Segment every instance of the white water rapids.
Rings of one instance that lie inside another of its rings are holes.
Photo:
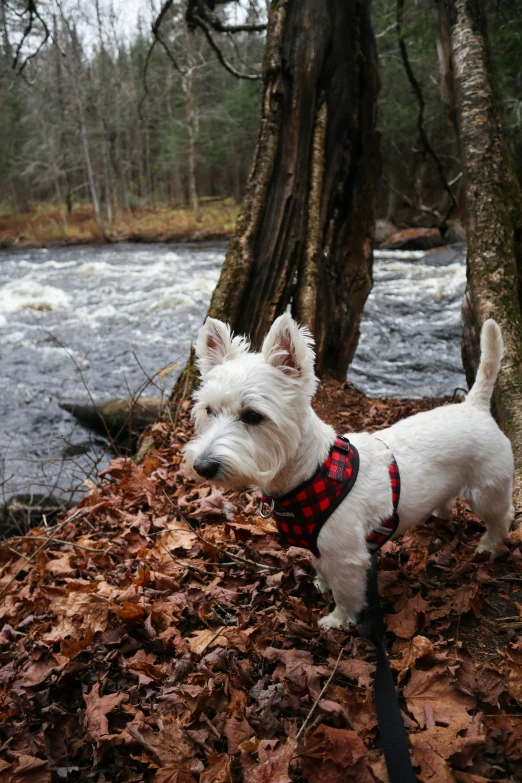
[[[86,398],[89,394],[97,402],[130,395],[143,385],[146,396],[168,393],[177,373],[147,386],[147,378],[177,360],[181,366],[205,313],[224,258],[224,245],[123,245],[0,252],[0,452],[2,456],[0,486],[5,497],[22,492],[43,492],[67,497],[79,489],[86,475],[94,474],[107,462],[106,441],[88,432],[57,405],[60,398]],[[415,396],[451,394],[456,386],[465,386],[460,357],[460,308],[465,280],[464,258],[460,252],[447,248],[429,253],[377,252],[374,270],[375,285],[366,305],[358,351],[347,377],[371,395]],[[86,452],[72,457],[71,444]]]

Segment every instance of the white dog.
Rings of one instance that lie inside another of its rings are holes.
[[[336,628],[354,623],[365,604],[366,574],[370,559],[366,537],[393,513],[389,466],[394,455],[400,472],[399,534],[433,514],[450,521],[455,495],[466,497],[476,515],[488,526],[477,550],[490,552],[492,557],[507,534],[514,517],[512,498],[513,459],[511,445],[490,415],[490,401],[503,353],[501,330],[493,319],[484,323],[481,338],[481,359],[476,381],[465,402],[420,413],[377,433],[378,438],[368,433],[349,434],[349,439],[359,452],[359,472],[353,488],[321,528],[317,541],[320,557],[311,557],[318,575],[316,584],[323,592],[331,588],[336,605],[335,610],[319,621],[322,628]],[[185,447],[185,460],[199,475],[224,487],[257,486],[271,497],[280,498],[311,477],[327,458],[336,436],[333,428],[319,419],[310,404],[318,383],[314,373],[314,344],[310,333],[285,314],[277,318],[265,339],[260,353],[250,352],[247,338],[232,335],[229,326],[209,317],[199,332],[196,349],[203,383],[195,395],[194,415],[197,437]]]

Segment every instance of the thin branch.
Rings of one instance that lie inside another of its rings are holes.
[[[449,195],[451,202],[450,206],[442,223],[447,222],[451,214],[457,207],[457,202],[451,187],[447,181],[441,161],[439,157],[433,148],[428,138],[424,125],[424,118],[425,102],[421,87],[415,76],[410,62],[402,27],[404,12],[404,6],[405,0],[397,0],[396,13],[396,27],[400,52],[406,74],[416,98],[419,108],[417,119],[417,130],[425,151],[434,161],[441,183],[444,189]],[[434,214],[433,210],[429,210]]]
[[[100,554],[106,554],[106,551],[101,549],[90,547],[78,544],[77,543],[61,539],[51,538],[44,536],[30,536],[14,536],[9,540],[30,541],[46,541],[62,545],[66,545],[84,550],[86,551],[93,552]]]
[[[267,27],[267,23],[255,23],[233,24],[225,24],[213,13],[206,8],[202,9],[200,8],[200,14],[203,9],[203,14],[205,19],[214,30],[215,32],[222,33],[233,33],[246,32],[250,33],[255,32],[261,32],[265,31]],[[189,12],[190,16],[190,19],[194,18],[195,14]]]
[[[296,736],[296,740],[299,740],[302,735],[312,716],[319,702],[327,689],[335,674],[341,659],[342,655],[344,651],[344,647],[341,647],[339,654],[333,669],[329,677],[315,701],[310,710],[304,722]]]
[[[405,194],[395,188],[387,178],[383,176],[382,180],[391,192],[403,199],[408,205],[408,206],[421,212],[427,214],[434,216],[437,220],[442,223],[442,217],[439,211],[434,208],[428,207],[421,203],[415,201]]]
[[[212,35],[212,27],[201,17],[197,14],[193,14],[191,17],[204,32],[211,47],[213,49],[222,65],[236,78],[254,81],[261,80],[262,76],[259,74],[250,74],[237,71],[234,66],[229,63],[218,45]]]
[[[27,6],[21,14],[15,11],[20,18],[24,17],[26,13],[29,13],[29,20],[17,47],[12,64],[12,69],[16,70],[24,43],[31,34],[33,28],[34,20],[38,19],[42,26],[44,31],[44,37],[34,52],[30,53],[24,60],[17,73],[21,76],[29,61],[38,55],[50,37],[50,31],[45,21],[38,11],[35,0],[28,0]]]
[[[57,525],[56,525],[51,534],[26,560],[25,564],[21,566],[9,581],[3,588],[0,593],[0,598],[4,597],[8,589],[22,571],[26,569],[29,562],[33,561],[40,552],[50,543],[51,543],[57,533],[68,523],[73,521],[86,512],[84,509],[80,509]]]

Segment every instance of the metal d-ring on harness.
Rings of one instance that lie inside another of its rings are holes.
[[[274,510],[275,505],[275,501],[276,500],[272,499],[270,505],[261,498],[259,505],[259,514],[263,519],[267,519],[271,517]],[[268,509],[268,512],[264,511],[265,505]]]
[[[397,464],[392,454],[389,466],[389,472],[392,491],[393,515],[380,523],[367,538],[367,544],[371,557],[371,563],[367,576],[367,590],[368,606],[363,612],[360,635],[374,646],[377,656],[374,692],[381,744],[388,772],[390,783],[415,783],[416,778],[412,767],[406,734],[393,678],[383,641],[385,627],[377,580],[379,548],[397,531],[399,520],[397,511],[400,494],[400,477]],[[273,516],[283,541],[289,545],[294,544],[305,547],[320,557],[316,544],[320,528],[356,481],[359,462],[357,450],[346,438],[338,437],[332,447],[326,461],[312,478],[281,498],[276,499],[263,496],[260,502],[259,515],[265,519]],[[321,504],[327,500],[329,505],[325,507]],[[325,512],[318,514],[319,508]]]

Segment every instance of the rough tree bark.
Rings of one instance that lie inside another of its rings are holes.
[[[502,107],[488,41],[485,15],[482,0],[440,0],[442,45],[450,50],[441,56],[447,71],[442,73],[446,93],[455,95],[455,117],[460,143],[467,211],[467,285],[463,306],[463,357],[468,383],[473,382],[478,364],[480,326],[489,317],[494,318],[502,328],[506,352],[495,395],[496,410],[501,426],[512,442],[515,458],[514,504],[519,518],[522,514],[522,327],[521,304],[522,240],[522,198],[507,137],[502,122]]]
[[[249,334],[256,349],[273,321],[290,303],[296,319],[311,328],[317,339],[318,373],[344,378],[358,341],[363,306],[372,285],[372,248],[374,228],[374,196],[380,160],[379,136],[374,125],[378,87],[377,61],[368,0],[274,0],[270,7],[263,71],[262,113],[257,146],[240,217],[209,310],[210,316],[229,321],[237,332]]]

